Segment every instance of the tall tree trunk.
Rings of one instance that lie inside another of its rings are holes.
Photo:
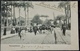
[[[4,27],[5,25],[4,30],[4,34],[2,35],[6,35],[6,31],[7,27],[6,29],[7,23],[5,19]]]
[[[29,7],[27,7],[27,26],[29,26]]]
[[[69,26],[70,21],[69,23],[69,21],[71,16],[71,12],[70,3],[68,6],[68,16],[69,14],[68,19],[68,29],[70,29]]]
[[[26,7],[25,9],[25,25],[27,26],[26,20],[27,22],[26,15]]]
[[[19,9],[19,23],[21,27],[20,18],[21,20],[20,13],[20,6]]]
[[[11,6],[11,27],[12,25],[12,4]]]
[[[66,12],[67,8],[65,6],[65,10],[66,20],[66,29],[67,27],[67,10]]]
[[[7,26],[7,20],[5,19],[5,22],[4,22],[4,32],[3,35],[6,35],[6,29],[7,29],[6,26]],[[6,15],[6,10],[4,11]],[[5,8],[7,8],[7,6]],[[5,18],[7,18],[5,17]]]
[[[66,13],[66,17],[67,25],[67,29],[69,29],[69,25],[68,27],[69,22],[70,12],[70,6],[71,5],[67,4]]]
[[[20,6],[19,8],[19,18],[20,16]]]
[[[8,10],[6,11],[7,13],[6,12],[7,16],[6,14],[7,19],[7,28],[9,23],[8,22]]]
[[[15,20],[15,6],[13,6],[13,17]]]
[[[13,26],[15,26],[15,6],[13,6]]]
[[[71,4],[70,7],[70,15],[69,22],[70,24],[69,27],[70,25],[69,29],[71,29]]]
[[[7,27],[8,25],[8,7],[6,5],[6,13],[7,23]]]
[[[19,18],[20,18],[20,6],[19,8]],[[19,19],[19,20],[20,20],[20,19]]]
[[[4,23],[4,31],[3,35],[6,35],[6,30],[7,22],[5,18]]]

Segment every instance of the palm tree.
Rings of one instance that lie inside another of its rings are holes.
[[[14,27],[16,22],[15,19],[16,19],[15,16],[15,8],[17,4],[15,1],[12,1],[13,11],[13,25]]]
[[[17,7],[19,8],[19,17],[20,17],[20,13],[21,11],[20,6],[21,8],[21,3],[19,3],[21,2],[17,3]],[[20,20],[20,18],[18,19]]]
[[[7,3],[2,1],[1,4],[1,10],[2,14],[1,15],[3,16],[4,20],[4,26],[8,26],[6,25],[7,23],[5,18],[7,17],[5,17],[6,13],[5,15],[5,7],[6,9],[5,5],[7,4],[4,3]],[[4,28],[4,32],[3,35],[6,35],[6,28]]]
[[[64,2],[63,0],[61,3],[60,2],[58,7],[60,8],[64,8],[65,13],[66,17],[66,26],[68,23],[67,21],[68,17],[68,12],[70,11],[71,13],[70,6],[70,2],[68,1]],[[68,29],[68,26],[67,27]]]
[[[21,1],[15,1],[17,2],[13,1],[12,0],[13,10],[13,23],[14,27],[16,24],[16,20],[15,11],[15,7],[18,7],[19,9],[19,18],[20,16],[20,12],[21,8],[20,10],[21,5]]]
[[[12,1],[8,1],[8,2],[11,7],[11,26],[12,24],[12,5],[13,7]]]
[[[3,16],[4,20],[4,24],[5,28],[4,26],[4,31],[3,35],[6,35],[6,28],[7,30],[6,26],[8,26],[8,21],[9,11],[12,10],[8,7],[6,6],[9,6],[9,2],[5,1],[2,1],[1,4],[1,10],[2,14],[1,15]]]
[[[26,26],[29,25],[29,21],[28,23],[29,19],[29,8],[33,8],[33,6],[31,2],[25,1],[24,0],[23,5],[25,13],[25,19],[28,19],[27,20],[25,23],[27,22]],[[27,18],[26,17],[26,7],[27,9]]]
[[[70,26],[71,22],[69,22],[69,21],[71,18],[71,13],[70,2],[68,5],[68,10],[67,14],[68,12],[68,29],[72,29],[70,28],[71,24]]]
[[[13,6],[13,18],[15,18],[15,3],[16,5],[15,1],[12,2]]]
[[[20,16],[21,9],[19,8],[24,7],[25,7],[25,5],[24,1],[19,1],[17,2],[17,6],[19,9],[19,18]],[[25,11],[25,16],[26,18],[26,9]],[[25,19],[25,20],[26,20],[27,19]]]

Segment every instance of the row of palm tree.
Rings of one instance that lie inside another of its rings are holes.
[[[5,27],[8,26],[8,19],[9,15],[8,17],[8,11],[12,10],[7,6],[9,6],[8,2],[3,2],[2,0],[1,5],[1,16],[3,17],[4,21],[4,25]],[[8,29],[4,28],[4,34],[2,35],[6,35],[6,30]]]
[[[11,10],[11,20],[13,16],[13,19],[16,19],[16,16],[15,16],[15,9],[17,7],[19,8],[19,17],[20,17],[20,12],[21,12],[21,9],[20,8],[23,7],[25,12],[25,21],[26,21],[26,19],[27,19],[27,23],[28,23],[29,20],[28,18],[29,18],[29,7],[33,8],[33,6],[31,2],[28,2],[28,1],[3,1],[1,2],[2,5],[1,6],[3,7],[3,6],[7,8],[8,6],[11,6],[11,9],[13,9],[13,14],[12,14],[12,10]],[[4,35],[6,35],[6,28],[4,28]],[[5,20],[5,27],[7,26],[6,24],[7,24]],[[27,10],[27,16],[26,16],[26,10]],[[13,22],[16,23],[16,21]],[[26,27],[28,24],[26,24]],[[4,11],[6,10],[4,9]],[[7,17],[8,20],[8,17]],[[27,18],[26,18],[27,17]],[[25,22],[26,23],[26,22]],[[16,25],[16,24],[15,24]]]
[[[63,1],[61,2],[60,2],[58,7],[61,8],[63,8],[65,12],[65,15],[67,28],[70,28],[68,27],[69,21],[69,20],[71,17],[71,10],[70,5],[70,1],[65,1],[67,2]]]
[[[13,9],[14,13],[13,11],[14,15],[14,19],[15,17],[15,7],[18,7],[19,11],[19,16],[20,18],[21,8],[22,7],[23,7],[25,12],[25,22],[27,18],[27,23],[28,23],[29,19],[29,7],[32,8],[33,8],[33,6],[31,2],[25,1],[15,1],[17,2],[13,1],[12,0]],[[26,9],[27,11],[27,16],[26,13]],[[27,24],[26,24],[27,27],[28,24]]]

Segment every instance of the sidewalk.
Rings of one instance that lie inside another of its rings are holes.
[[[41,44],[43,41],[46,35],[47,34],[40,34],[34,35],[36,34],[32,33],[27,32],[29,33],[25,32],[28,34],[25,34],[24,39],[25,40],[19,38],[21,37],[17,36],[16,36],[2,40],[1,43],[4,44]]]
[[[13,34],[10,34],[10,31],[7,31],[6,35],[3,35],[3,31],[1,34],[1,40],[12,37],[17,35],[17,33]]]
[[[70,44],[71,42],[71,37],[70,34],[71,36],[70,30],[66,30],[66,35],[64,36],[61,29],[57,28],[55,28],[56,35],[57,39],[57,43]]]
[[[35,35],[33,31],[32,33],[26,32],[25,36],[24,36],[21,40],[19,36],[16,36],[5,39],[0,42],[3,44],[55,44],[54,31],[53,34],[47,33],[41,33],[43,34],[38,33]]]

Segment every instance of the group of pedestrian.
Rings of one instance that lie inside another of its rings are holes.
[[[36,25],[34,26],[33,27],[33,31],[36,36],[37,31],[38,32],[41,33],[39,34],[46,33],[46,31],[51,32],[52,34],[53,27],[49,26],[45,25],[47,26],[43,25],[39,25],[41,26]]]
[[[22,27],[12,27],[11,34],[13,34],[17,33],[21,40],[22,38],[24,41],[24,37],[26,34],[26,28]]]
[[[16,33],[18,33],[18,37],[19,35],[20,39],[25,39],[22,37],[24,37],[26,33],[26,29],[25,28],[17,27],[15,29]],[[39,26],[41,27],[37,26],[39,25],[34,25],[36,26],[33,26],[33,31],[36,36],[37,31],[38,33],[39,31],[40,30],[44,30],[42,29],[46,27]],[[62,25],[62,32],[65,37],[66,29],[66,24],[64,22]],[[51,28],[50,29],[49,27],[47,28],[51,30]],[[13,29],[14,31],[14,28]],[[47,29],[46,29],[46,30],[47,30]]]

